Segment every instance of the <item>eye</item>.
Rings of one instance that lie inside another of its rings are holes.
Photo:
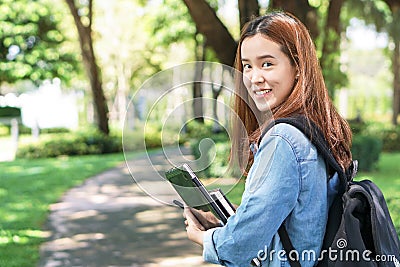
[[[251,69],[251,65],[249,64],[243,64],[243,70],[246,70]]]
[[[265,68],[272,66],[272,63],[268,62],[264,62],[262,65],[262,67],[266,67]]]

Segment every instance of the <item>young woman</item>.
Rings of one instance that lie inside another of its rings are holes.
[[[348,168],[351,162],[351,132],[347,123],[336,111],[326,89],[313,42],[305,26],[294,16],[281,12],[276,12],[254,19],[243,28],[237,51],[236,68],[242,74],[237,82],[234,107],[240,122],[234,125],[233,145],[231,153],[247,174],[246,184],[241,203],[236,212],[224,226],[218,225],[215,218],[209,214],[202,214],[192,209],[186,208],[184,214],[188,238],[203,246],[203,256],[206,261],[227,266],[245,267],[250,265],[253,258],[259,257],[262,261],[262,266],[290,266],[283,254],[283,248],[277,230],[283,222],[302,266],[314,266],[320,253],[327,220],[328,204],[327,181],[329,174],[323,159],[307,137],[295,127],[283,123],[273,126],[263,138],[259,140],[263,129],[274,119],[301,115],[314,123],[322,132],[334,156],[343,169]],[[254,154],[250,153],[249,143],[259,144]]]

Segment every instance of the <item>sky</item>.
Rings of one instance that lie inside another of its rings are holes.
[[[380,33],[376,32],[375,27],[371,26],[366,26],[363,21],[358,19],[354,18],[350,20],[350,25],[346,31],[346,36],[350,39],[350,44],[353,48],[367,50],[371,50],[377,48],[383,48],[388,46],[388,37],[386,33]]]

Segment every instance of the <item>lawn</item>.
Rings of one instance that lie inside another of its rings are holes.
[[[0,162],[0,240],[0,266],[15,267],[29,267],[36,266],[39,258],[39,247],[48,235],[41,229],[48,215],[49,205],[57,201],[66,190],[82,183],[85,179],[112,167],[124,161],[123,153],[115,154],[68,157],[48,159],[24,160],[17,160],[10,162]]]

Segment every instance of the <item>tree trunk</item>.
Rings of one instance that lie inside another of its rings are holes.
[[[225,67],[223,66],[218,66],[218,69],[211,69],[210,74],[210,76],[213,82],[211,85],[212,90],[213,102],[212,100],[213,118],[214,122],[213,123],[212,132],[215,133],[219,133],[223,131],[223,127],[221,126],[221,122],[218,117],[218,98],[224,87],[224,77]],[[221,78],[214,77],[217,75],[221,76],[219,77]]]
[[[194,118],[197,122],[204,123],[203,101],[202,86],[202,82],[203,72],[205,57],[205,49],[206,43],[204,40],[200,42],[197,37],[200,34],[196,34],[195,39],[195,55],[196,59],[195,66],[195,70],[193,88],[193,108]]]
[[[271,9],[276,9],[285,11],[291,13],[297,17],[305,24],[308,29],[313,40],[319,35],[317,9],[311,6],[310,7],[308,0],[271,0],[269,5]]]
[[[393,52],[392,66],[393,70],[393,105],[392,124],[394,125],[398,125],[398,118],[400,111],[400,40],[395,40],[395,48]]]
[[[259,16],[259,5],[258,0],[238,0],[239,13],[240,21],[240,29],[242,29],[245,24],[246,23],[251,20],[254,16]]]
[[[91,37],[92,31],[91,27],[92,25],[92,6],[93,0],[89,0],[89,22],[88,26],[84,26],[78,13],[78,10],[75,4],[74,0],[65,0],[73,16],[78,32],[83,62],[89,79],[96,111],[98,128],[102,132],[107,135],[109,134],[108,115],[108,109],[107,104],[103,90],[102,85],[100,70],[96,62],[93,46],[92,35]]]
[[[323,52],[323,55],[338,51],[340,48],[340,38],[341,32],[340,21],[340,17],[341,9],[343,5],[344,0],[331,0],[329,4],[326,24],[325,27],[325,35],[322,52]],[[335,35],[330,38],[329,37],[332,32]]]
[[[320,60],[322,69],[324,73],[325,78],[327,87],[329,91],[330,96],[334,98],[335,89],[339,88],[345,85],[347,79],[345,75],[341,72],[340,67],[340,47],[341,33],[342,31],[340,23],[340,15],[344,0],[331,0],[329,3],[327,16],[324,31],[324,35],[322,51],[322,56]]]
[[[215,12],[209,5],[205,0],[183,0],[187,7],[192,18],[195,23],[199,33],[203,34],[207,40],[207,45],[211,47],[215,52],[217,57],[221,63],[226,65],[233,66],[234,61],[235,57],[237,44],[225,26],[217,16]]]
[[[125,66],[122,62],[118,62],[116,67],[118,71],[117,76],[117,95],[116,93],[117,102],[116,100],[117,105],[118,121],[121,128],[122,129],[123,128],[126,117],[127,109],[126,111],[127,103],[127,94],[129,90],[129,82],[127,78],[127,73]]]

